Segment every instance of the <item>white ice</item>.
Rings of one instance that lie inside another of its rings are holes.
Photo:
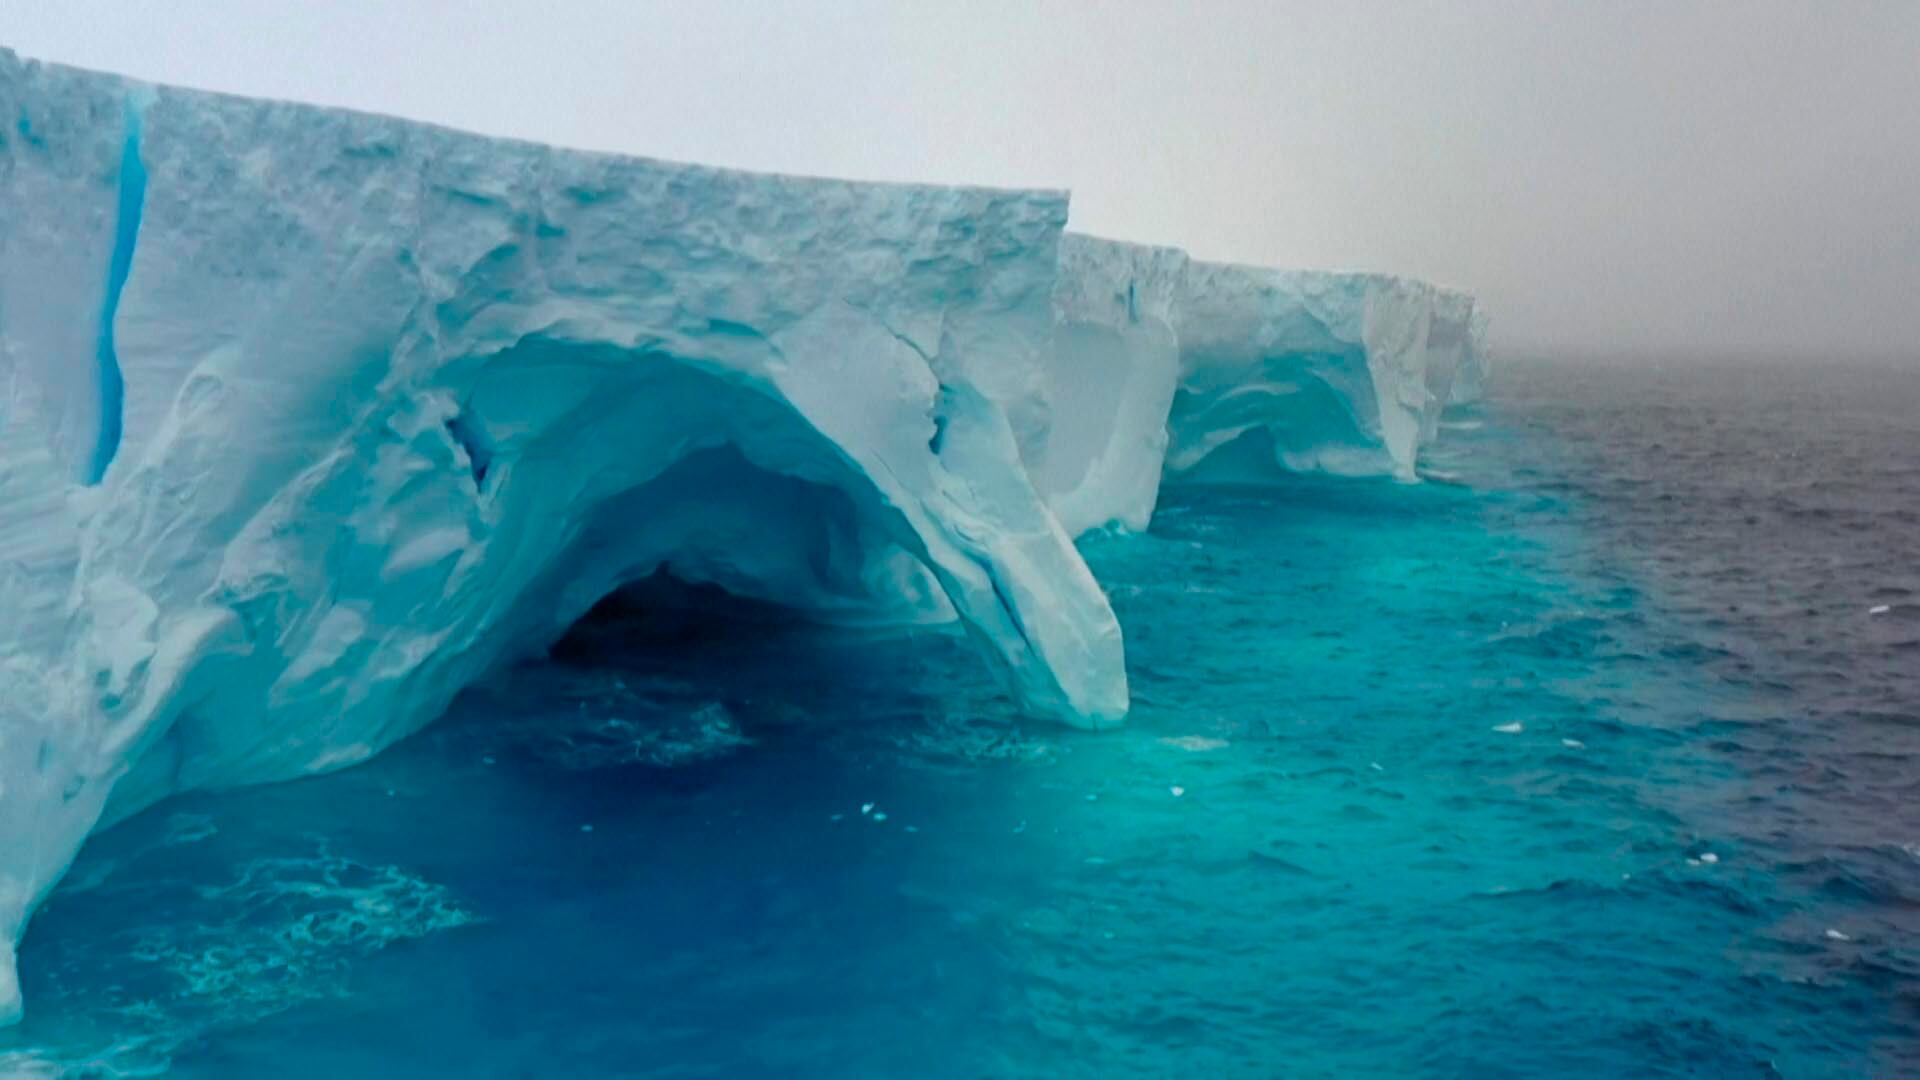
[[[1162,483],[1312,469],[1410,477],[1440,409],[1485,375],[1484,320],[1470,298],[1404,279],[1207,265],[1178,252],[1065,235],[1065,193],[810,180],[552,149],[368,115],[199,93],[23,61],[0,49],[0,1023],[20,1013],[12,947],[88,834],[177,792],[290,778],[358,763],[419,728],[489,667],[545,648],[610,591],[659,571],[787,606],[819,620],[894,623],[957,619],[1025,711],[1092,728],[1119,723],[1129,704],[1120,626],[1072,541],[1091,527],[1145,528]]]

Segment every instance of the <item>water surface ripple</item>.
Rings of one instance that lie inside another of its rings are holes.
[[[1301,479],[1278,489],[1173,492],[1145,537],[1094,537],[1084,545],[1126,628],[1136,710],[1126,731],[1094,736],[1019,722],[954,635],[827,632],[733,603],[674,613],[602,611],[555,654],[464,695],[447,719],[368,765],[312,781],[175,800],[95,840],[39,918],[21,956],[32,1013],[0,1046],[0,1067],[30,1074],[232,1076],[1075,1077],[1839,1075],[1919,1070],[1920,774],[1920,397],[1913,375],[1862,368],[1537,366],[1519,368],[1486,410],[1453,417],[1421,485]]]

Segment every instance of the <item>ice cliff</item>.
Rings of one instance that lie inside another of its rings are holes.
[[[1090,727],[1118,723],[1128,706],[1120,627],[1071,540],[1089,527],[1145,527],[1164,477],[1249,480],[1281,467],[1410,476],[1439,407],[1479,380],[1484,352],[1471,299],[1401,279],[1208,265],[1178,252],[1065,235],[1065,194],[789,178],[561,150],[373,116],[155,87],[0,53],[0,1022],[19,1015],[12,947],[87,835],[172,793],[292,777],[354,764],[419,728],[489,666],[545,647],[610,591],[660,570],[833,620],[959,622],[1026,711]]]
[[[1074,534],[1105,524],[1144,530],[1162,484],[1177,482],[1257,482],[1283,470],[1414,478],[1419,448],[1433,438],[1442,407],[1475,398],[1485,371],[1484,317],[1469,294],[1386,275],[1284,270],[1202,262],[1176,250],[1068,234],[1063,235],[1054,287],[1055,337],[1045,363],[1044,398],[1053,408],[1048,436],[1029,468],[1060,521]]]

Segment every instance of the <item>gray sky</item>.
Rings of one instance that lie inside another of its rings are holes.
[[[701,0],[682,2],[303,0],[0,0],[0,42],[25,54],[195,86],[376,110],[542,141],[751,168],[846,176],[1072,188],[1073,227],[1113,237],[1177,244],[1204,258],[1406,272],[1475,290],[1493,306],[1497,347],[1920,354],[1920,0],[1782,3],[1231,0],[1073,2]]]

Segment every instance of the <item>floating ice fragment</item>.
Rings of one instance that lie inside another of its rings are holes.
[[[1370,768],[1376,771],[1384,771],[1383,767],[1377,762],[1370,762]]]
[[[1868,615],[1878,615],[1890,612],[1892,606],[1884,604],[1870,607]]]
[[[1090,793],[1085,796],[1086,801],[1090,802],[1094,802],[1098,800],[1098,795],[1094,793]]]
[[[1180,797],[1184,795],[1186,790],[1184,787],[1176,785],[1169,788],[1172,797]]]
[[[887,820],[888,815],[884,812],[876,812],[871,815],[871,819],[876,822],[882,822]]]
[[[1222,749],[1230,745],[1226,740],[1195,735],[1161,738],[1160,743],[1191,752],[1201,752]]]
[[[1842,942],[1851,941],[1850,937],[1837,929],[1829,928],[1825,932],[1825,936],[1832,940]]]
[[[1717,864],[1720,858],[1716,853],[1708,852],[1700,855],[1698,860],[1702,863],[1709,865]]]
[[[1687,865],[1696,867],[1702,865],[1701,860],[1697,858],[1688,857],[1686,860]]]
[[[843,813],[836,813],[829,816],[829,820],[833,822],[838,822],[843,820],[845,816]]]
[[[1572,749],[1584,749],[1585,745],[1582,741],[1570,738],[1563,738],[1561,741],[1563,746]]]
[[[861,814],[866,815],[872,813],[876,804],[871,802],[862,804],[861,809]]]
[[[164,846],[171,847],[193,843],[217,834],[218,830],[212,818],[205,815],[177,813],[169,816],[167,833],[162,842]]]
[[[1522,722],[1515,721],[1505,724],[1494,726],[1491,730],[1499,733],[1512,734],[1516,734],[1521,733],[1524,729]]]

